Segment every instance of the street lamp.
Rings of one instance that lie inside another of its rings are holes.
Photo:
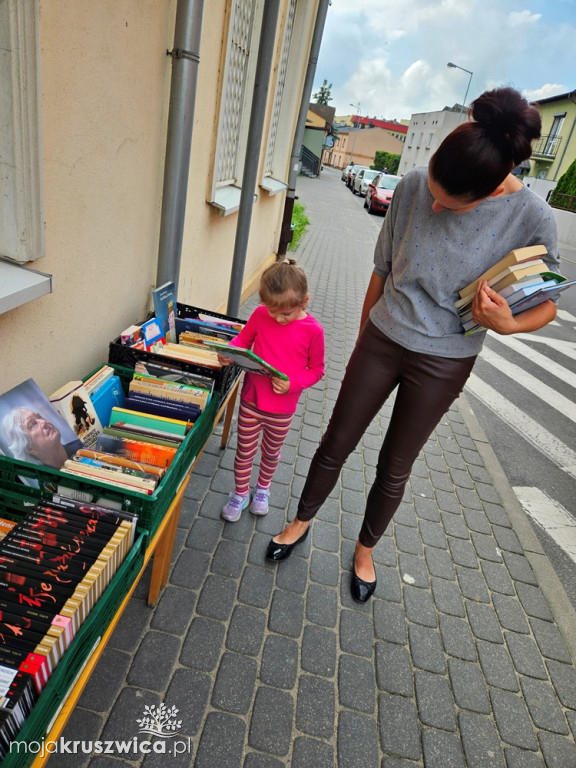
[[[464,102],[461,106],[458,122],[459,125],[462,117],[462,113],[465,105],[471,81],[473,74],[474,73],[452,62],[448,62],[447,65],[448,68],[457,68],[468,73],[470,77],[469,78],[464,97]]]

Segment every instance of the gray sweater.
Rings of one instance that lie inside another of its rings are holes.
[[[427,186],[428,168],[415,168],[404,177],[397,187],[375,248],[374,271],[386,279],[383,295],[369,313],[372,322],[391,339],[410,350],[439,356],[460,358],[478,354],[485,338],[485,331],[465,337],[454,302],[459,298],[458,291],[470,283],[509,252],[520,247],[543,244],[548,252],[547,262],[553,271],[558,271],[557,229],[551,208],[527,187],[512,194],[487,198],[469,212],[460,214],[444,211],[436,213],[432,211],[433,198]]]

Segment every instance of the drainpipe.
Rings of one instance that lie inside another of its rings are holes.
[[[298,173],[300,153],[305,129],[307,115],[324,27],[328,8],[332,0],[320,0],[318,8],[309,59],[303,89],[299,115],[293,144],[283,218],[277,256],[284,256],[292,239],[292,219],[295,197],[296,182]]]
[[[237,316],[239,308],[253,205],[257,197],[255,193],[267,101],[275,42],[280,0],[265,0],[256,67],[254,88],[247,142],[236,233],[227,308],[227,314]]]
[[[192,136],[194,111],[196,94],[204,0],[178,0],[174,36],[174,49],[166,53],[172,57],[172,72],[165,161],[157,275],[157,286],[172,280],[178,286],[181,258]]]

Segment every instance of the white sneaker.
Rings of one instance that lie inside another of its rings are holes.
[[[249,503],[249,494],[242,495],[231,492],[230,495],[230,501],[222,508],[221,517],[228,522],[235,522],[240,518],[242,511]]]
[[[256,484],[254,491],[250,508],[251,513],[258,516],[263,516],[267,514],[269,509],[269,488],[267,489],[262,488]]]

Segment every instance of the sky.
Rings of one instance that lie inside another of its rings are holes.
[[[332,85],[330,106],[336,107],[336,116],[354,114],[391,120],[409,119],[415,113],[434,111],[463,102],[468,87],[466,105],[485,90],[501,86],[513,86],[530,101],[576,90],[576,0],[330,0],[312,93],[316,93],[324,79]],[[446,67],[449,61],[468,71]]]

